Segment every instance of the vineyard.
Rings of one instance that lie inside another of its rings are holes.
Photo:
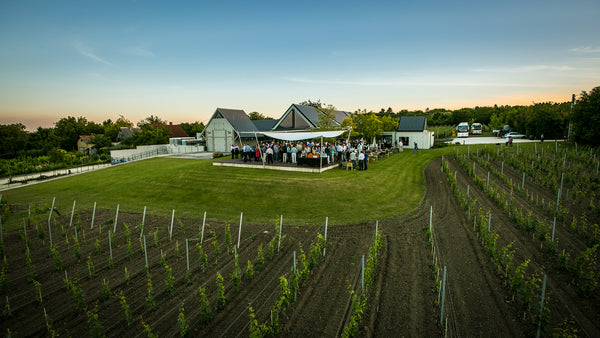
[[[597,287],[598,255],[598,161],[593,149],[578,149],[549,143],[514,146],[455,147],[425,167],[425,195],[418,208],[404,215],[362,224],[330,226],[327,219],[315,226],[287,225],[284,215],[268,224],[257,224],[240,214],[239,223],[224,223],[206,216],[199,219],[178,217],[175,209],[167,216],[126,212],[73,204],[68,213],[55,213],[47,201],[18,206],[2,200],[2,220],[26,214],[17,230],[0,231],[2,262],[0,281],[1,331],[19,336],[126,336],[395,336],[399,334],[414,336],[532,336],[538,331],[543,335],[600,336],[600,316]]]

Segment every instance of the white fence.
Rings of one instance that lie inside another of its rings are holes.
[[[160,145],[155,145],[139,146],[135,149],[131,149],[115,150],[111,151],[111,160],[112,164],[126,162],[164,155],[171,154],[181,154],[202,152],[205,151],[204,146],[196,146],[164,144]]]

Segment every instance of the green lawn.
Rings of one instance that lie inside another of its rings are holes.
[[[91,209],[96,201],[98,208],[115,210],[118,203],[121,211],[142,212],[145,205],[148,213],[169,216],[174,208],[176,217],[201,218],[205,210],[208,218],[231,222],[239,221],[240,212],[244,212],[244,221],[251,223],[275,223],[282,214],[286,224],[323,224],[328,216],[330,224],[356,224],[403,214],[417,206],[423,197],[424,189],[423,169],[434,158],[453,151],[452,147],[432,150],[423,150],[417,155],[408,150],[371,164],[366,172],[350,172],[339,169],[330,170],[323,173],[299,173],[273,170],[214,167],[212,161],[162,158],[145,160],[2,192],[3,200],[13,204],[34,204],[41,208],[49,208],[52,198],[56,196],[56,205],[62,213],[69,213],[75,199],[76,210]],[[14,227],[23,216],[13,215],[6,220],[8,227]],[[38,218],[47,217],[46,213]]]

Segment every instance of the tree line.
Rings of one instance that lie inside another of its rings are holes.
[[[463,108],[455,110],[450,110],[441,108],[421,110],[402,110],[395,112],[390,108],[382,109],[377,112],[357,109],[340,125],[331,124],[334,106],[316,101],[307,100],[299,104],[313,106],[323,112],[323,117],[319,123],[319,129],[352,128],[354,137],[364,137],[369,139],[385,131],[395,131],[402,116],[426,116],[428,127],[455,125],[461,122],[478,122],[484,124],[488,130],[501,128],[507,124],[515,131],[538,138],[542,133],[547,138],[562,138],[568,135],[574,141],[594,146],[600,144],[600,101],[600,87],[596,87],[589,92],[584,91],[577,97],[573,95],[572,101],[560,103],[547,102],[528,105]],[[95,156],[106,155],[118,138],[120,127],[132,128],[135,124],[122,116],[115,120],[108,119],[100,123],[89,121],[84,117],[67,116],[54,123],[54,127],[46,128],[39,127],[33,132],[26,131],[26,126],[20,123],[5,125],[0,125],[0,159],[28,158],[53,155],[58,158],[61,153],[76,151],[77,141],[80,135],[94,135],[92,142],[100,153]],[[169,132],[165,127],[166,122],[153,114],[137,123],[139,131],[120,143],[120,147],[134,147],[139,145],[168,143]],[[180,124],[189,136],[203,131],[204,124],[197,122]],[[248,116],[252,119],[269,119],[260,113],[253,112]]]
[[[549,102],[535,103],[531,105],[503,106],[498,105],[451,110],[442,108],[409,111],[405,109],[395,112],[391,108],[383,109],[377,112],[360,109],[353,112],[338,128],[345,128],[352,127],[352,137],[363,137],[369,139],[385,131],[395,131],[402,116],[427,116],[427,126],[456,126],[459,122],[482,123],[487,130],[500,129],[505,125],[510,126],[512,130],[517,131],[530,137],[538,138],[543,134],[545,138],[556,138],[560,139],[568,137],[572,141],[595,146],[600,144],[600,112],[600,87],[595,87],[589,92],[583,91],[577,98],[574,94],[571,101],[559,103]],[[330,112],[336,108],[317,101],[306,100],[299,104],[312,106],[323,112],[325,116],[334,117]],[[324,121],[323,127],[332,127]]]
[[[67,116],[56,121],[53,127],[47,128],[39,127],[33,132],[26,131],[26,126],[20,123],[5,125],[0,125],[0,158],[7,159],[22,157],[32,157],[45,156],[59,149],[68,152],[77,150],[77,141],[81,135],[92,135],[91,143],[95,145],[99,155],[108,154],[108,150],[114,147],[121,127],[134,128],[133,122],[121,116],[115,121],[108,119],[100,123],[89,121],[84,117]],[[133,136],[122,141],[118,147],[134,147],[138,145],[157,144],[166,144],[171,136],[165,126],[166,122],[158,117],[152,115],[137,123],[138,128]],[[190,135],[194,135],[203,130],[204,126],[201,122],[179,124]]]

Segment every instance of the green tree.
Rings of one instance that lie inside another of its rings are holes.
[[[382,123],[382,130],[385,131],[395,131],[398,127],[399,122],[399,118],[397,118],[387,115],[389,116],[384,116],[379,118]]]
[[[103,122],[102,125],[104,130],[104,134],[107,138],[113,142],[115,142],[117,138],[120,128],[123,127],[131,128],[133,125],[133,123],[125,118],[123,115],[120,115],[118,119],[114,123],[109,119]]]
[[[73,150],[77,150],[76,147],[77,141],[80,135],[85,135],[86,131],[87,119],[83,117],[76,118],[71,116],[65,118],[61,118],[58,122],[55,123],[54,132],[58,139],[60,147],[65,150],[69,151]]]
[[[456,125],[461,122],[471,122],[473,118],[473,109],[469,108],[461,108],[463,109],[456,110],[452,112],[452,124]]]
[[[29,141],[30,135],[25,130],[26,126],[20,123],[5,125],[0,125],[0,157],[8,159],[16,157],[24,151]]]
[[[197,133],[199,133],[203,131],[205,127],[205,125],[201,122],[195,121],[197,122],[189,123],[182,123],[180,124],[181,126],[188,135],[191,136],[195,137]]]
[[[134,132],[133,136],[122,141],[121,143],[127,146],[134,147],[140,145],[167,144],[171,134],[169,130],[162,124],[156,125],[156,126],[149,124],[145,124],[141,126],[141,131],[137,132]]]
[[[268,117],[258,112],[252,112],[248,114],[248,116],[250,119],[251,120],[273,120],[273,118],[272,117]]]
[[[369,141],[383,131],[383,122],[374,114],[371,113],[367,114],[357,114],[353,115],[353,119],[356,126],[356,131],[361,135],[368,141]]]
[[[140,121],[137,124],[138,127],[141,127],[145,125],[165,125],[166,123],[167,122],[163,120],[157,116],[151,115]]]
[[[600,87],[594,87],[589,93],[585,91],[581,93],[574,106],[571,118],[573,125],[574,140],[578,142],[594,146],[600,145],[600,138],[597,137],[600,135]]]
[[[319,115],[319,119],[316,124],[316,130],[335,130],[340,129],[340,125],[336,121],[334,113],[335,107],[331,105],[327,105],[326,107],[321,107],[316,109],[322,114]]]

